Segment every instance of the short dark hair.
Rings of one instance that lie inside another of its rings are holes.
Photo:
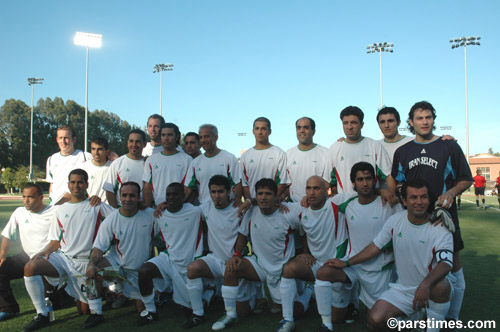
[[[190,132],[186,133],[183,139],[184,143],[186,142],[185,139],[190,136],[195,137],[195,138],[198,143],[200,143],[200,138],[198,134],[194,132]]]
[[[212,185],[217,185],[224,186],[224,188],[228,191],[232,190],[231,189],[231,182],[228,177],[221,175],[215,175],[210,178],[208,186],[209,188],[209,190]]]
[[[166,191],[170,188],[172,188],[176,191],[181,192],[184,194],[184,186],[180,183],[176,182],[172,182],[167,186]]]
[[[358,117],[359,121],[362,122],[363,122],[364,118],[364,114],[362,110],[358,107],[354,106],[348,106],[341,111],[340,116],[340,118],[343,122],[343,118],[347,116],[354,116]]]
[[[414,129],[410,124],[410,120],[413,120],[415,111],[419,110],[427,110],[431,112],[434,120],[437,117],[436,112],[432,104],[426,101],[421,101],[416,103],[412,106],[408,115],[408,119],[407,121],[408,127],[412,134],[416,133],[415,132]],[[436,128],[434,124],[432,130],[435,130]]]
[[[139,184],[133,181],[130,181],[123,183],[120,188],[120,195],[122,190],[124,186],[130,186],[134,187],[139,198],[140,198],[141,189]]]
[[[267,125],[269,130],[271,129],[271,123],[269,119],[265,117],[258,117],[258,118],[254,120],[253,125],[254,128],[255,124],[255,123],[259,121],[260,122],[266,122]]]
[[[63,125],[62,125],[57,128],[57,131],[62,130],[66,130],[71,131],[71,134],[72,138],[76,137],[76,133],[74,129],[71,125],[67,124]]]
[[[145,145],[146,143],[146,135],[144,131],[140,129],[135,129],[131,130],[128,136],[129,139],[131,134],[139,134],[141,137],[141,139]]]
[[[83,176],[85,183],[88,183],[88,174],[85,170],[78,168],[79,169],[74,169],[69,173],[68,177],[68,181],[70,181],[71,174],[72,175],[79,175]]]
[[[100,137],[95,137],[97,138],[92,139],[91,144],[93,143],[104,147],[106,149],[104,150],[109,150],[109,145],[108,141],[104,138]]]
[[[180,145],[180,131],[178,126],[173,123],[168,122],[170,123],[165,123],[165,124],[161,126],[160,130],[160,134],[161,134],[163,129],[165,128],[169,128],[174,130],[174,133],[176,137],[176,145]]]
[[[431,196],[430,188],[426,181],[425,181],[421,179],[411,179],[404,182],[403,183],[401,189],[401,196],[406,199],[407,199],[408,191],[408,187],[416,188],[417,189],[426,188],[430,198],[430,194]]]
[[[400,123],[400,116],[398,111],[394,107],[390,107],[384,106],[383,108],[378,111],[376,118],[377,122],[379,121],[379,117],[382,115],[389,114],[393,114],[398,123],[399,121]]]
[[[260,188],[267,188],[273,191],[276,196],[277,193],[277,189],[278,191],[277,185],[275,181],[269,178],[261,178],[255,185],[255,189],[256,193]]]
[[[298,122],[299,121],[303,119],[309,120],[310,124],[311,130],[315,130],[316,125],[314,120],[312,118],[308,117],[302,117],[297,120],[296,121],[295,126],[297,126]]]
[[[163,116],[162,116],[158,114],[153,114],[148,117],[147,124],[148,124],[150,119],[155,119],[160,120],[160,128],[165,124],[165,120],[164,120]]]
[[[359,171],[363,172],[368,171],[375,180],[375,173],[374,168],[370,163],[366,162],[359,162],[355,164],[354,164],[352,168],[351,167],[350,178],[352,183],[354,183],[356,178],[357,172]]]
[[[39,184],[35,183],[28,183],[23,189],[23,190],[26,189],[35,188],[37,192],[38,195],[43,195],[43,189]]]

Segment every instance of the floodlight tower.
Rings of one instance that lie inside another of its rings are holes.
[[[453,44],[451,46],[452,49],[458,48],[462,46],[464,47],[465,71],[465,105],[466,127],[466,158],[469,163],[469,132],[468,109],[468,100],[467,67],[467,46],[471,45],[475,45],[479,46],[481,37],[479,36],[472,36],[468,37],[462,37],[453,39],[448,41]]]
[[[368,54],[372,53],[379,52],[380,58],[380,91],[381,105],[381,109],[383,106],[383,95],[382,74],[382,53],[384,52],[388,52],[393,53],[393,49],[394,45],[393,43],[383,42],[379,43],[375,43],[371,44],[366,47],[367,51]]]
[[[154,68],[153,73],[161,72],[160,73],[160,115],[162,115],[162,83],[163,77],[162,79],[163,73],[163,71],[172,71],[174,66],[173,64],[168,63],[166,64],[158,64],[154,65]]]
[[[102,34],[98,34],[82,32],[77,32],[74,37],[74,45],[86,46],[86,79],[85,102],[85,128],[84,147],[84,151],[87,152],[88,128],[88,79],[89,57],[89,48],[91,47],[96,48],[100,48],[102,45]]]
[[[43,84],[43,78],[28,78],[28,83],[32,88],[31,109],[31,115],[30,136],[30,167],[29,180],[32,181],[33,179],[33,129],[34,107],[34,85],[37,84]]]

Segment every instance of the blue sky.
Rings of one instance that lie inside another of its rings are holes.
[[[452,130],[438,133],[453,134],[465,151],[464,49],[451,50],[449,38],[481,35],[481,45],[467,48],[470,134],[470,154],[486,152],[489,147],[500,152],[498,136],[500,95],[500,40],[499,1],[314,1],[239,1],[235,0],[199,1],[54,1],[2,0],[0,6],[0,104],[11,97],[31,104],[31,89],[27,83],[27,77],[44,77],[44,84],[35,86],[35,98],[58,97],[85,105],[85,48],[73,44],[74,34],[79,31],[103,34],[103,48],[90,50],[89,110],[101,109],[115,113],[128,122],[143,126],[149,114],[159,112],[159,74],[153,74],[153,65],[159,63],[174,63],[174,71],[164,73],[163,90],[163,113],[167,120],[178,124],[182,132],[195,131],[202,123],[212,123],[219,127],[219,146],[238,155],[240,150],[254,144],[251,128],[255,117],[266,116],[272,121],[271,142],[285,150],[296,144],[294,121],[301,116],[310,116],[317,121],[316,142],[328,147],[343,134],[339,113],[347,105],[358,105],[365,113],[364,136],[381,138],[375,119],[380,104],[379,54],[366,54],[366,46],[374,42],[394,42],[394,53],[383,53],[383,78],[384,104],[396,107],[405,119],[410,108],[416,101],[429,100],[437,110],[437,126],[452,126]],[[247,132],[247,137],[237,137],[238,132]]]

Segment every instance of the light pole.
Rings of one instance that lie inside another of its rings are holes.
[[[366,47],[367,51],[368,54],[372,53],[379,52],[380,56],[380,91],[381,105],[381,109],[383,106],[383,95],[382,74],[382,53],[384,52],[388,52],[393,53],[393,49],[394,45],[393,43],[384,42],[382,43],[375,43],[371,44]]]
[[[482,39],[478,36],[472,36],[470,37],[466,37],[456,38],[449,41],[452,45],[451,48],[453,49],[458,48],[462,46],[464,47],[465,71],[465,101],[466,131],[466,159],[469,164],[469,132],[468,109],[468,98],[467,75],[467,46],[471,45],[475,45],[479,46],[480,44],[479,40]]]
[[[84,147],[84,151],[87,152],[88,128],[88,78],[89,56],[89,48],[91,47],[96,48],[100,48],[102,45],[102,35],[98,34],[81,32],[76,32],[74,39],[74,45],[86,46],[86,79],[85,102],[85,128]]]
[[[33,129],[34,107],[34,85],[37,84],[43,84],[43,78],[28,78],[28,83],[32,88],[31,109],[30,141],[30,167],[29,180],[32,181],[33,179]]]
[[[160,73],[160,115],[162,115],[162,81],[163,71],[172,71],[173,69],[173,64],[168,63],[166,64],[158,64],[154,65],[154,68],[153,73],[161,72]]]

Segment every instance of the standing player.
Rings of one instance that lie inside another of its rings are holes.
[[[182,184],[175,182],[166,187],[166,199],[165,203],[166,209],[158,219],[155,225],[155,233],[159,232],[167,247],[166,251],[162,252],[142,265],[139,271],[139,288],[145,308],[141,313],[137,322],[139,326],[147,324],[157,319],[154,290],[161,292],[173,287],[173,301],[184,307],[191,307],[190,300],[186,284],[187,280],[187,271],[189,263],[202,255],[203,247],[201,239],[201,233],[203,217],[201,209],[188,203],[184,204],[184,188]],[[184,323],[184,327],[191,327],[189,320]]]
[[[266,117],[258,117],[253,124],[253,132],[256,141],[255,146],[244,152],[240,160],[242,175],[243,194],[246,199],[256,198],[255,185],[261,178],[272,178],[278,186],[277,197],[281,199],[282,195],[286,188],[288,181],[286,169],[286,153],[278,147],[273,145],[269,141],[269,135],[271,135],[271,123]]]
[[[86,161],[92,159],[91,154],[75,149],[74,144],[76,141],[76,133],[70,125],[62,125],[57,130],[57,141],[60,151],[55,153],[47,159],[46,168],[46,181],[50,183],[49,194],[50,204],[52,205],[61,204],[69,200],[70,195],[67,191],[67,178],[70,171]]]
[[[56,221],[55,210],[55,206],[47,206],[43,204],[43,190],[39,184],[27,184],[23,190],[23,199],[24,207],[19,207],[14,211],[2,232],[2,241],[0,247],[0,321],[10,319],[18,315],[20,310],[10,285],[10,280],[18,279],[23,277],[25,264],[37,253],[41,251],[49,242],[48,235],[51,224]],[[18,254],[7,257],[13,241],[17,239],[18,235],[21,242],[22,251]],[[37,318],[42,324],[49,321],[37,315]]]
[[[307,116],[296,120],[296,133],[299,144],[291,148],[286,152],[287,158],[287,171],[290,183],[289,190],[289,197],[294,202],[299,202],[306,194],[306,181],[313,175],[323,176],[325,162],[328,149],[313,142],[313,137],[315,134],[315,121]]]
[[[401,122],[399,112],[393,107],[384,107],[380,109],[377,115],[377,122],[380,129],[384,137],[384,138],[379,141],[387,152],[391,160],[391,164],[396,149],[408,142],[412,141],[414,137],[403,135],[400,134],[398,129]]]
[[[456,229],[453,235],[453,266],[451,279],[454,290],[449,313],[446,317],[457,321],[465,289],[465,284],[459,251],[464,248],[460,230],[457,209],[454,198],[472,185],[472,177],[469,166],[461,149],[457,143],[450,140],[444,141],[441,137],[434,135],[436,112],[434,108],[430,103],[423,101],[414,104],[410,110],[408,122],[410,131],[416,135],[415,140],[406,144],[398,149],[395,154],[392,169],[392,176],[399,182],[416,179],[424,179],[428,182],[430,189],[430,195],[437,198],[437,204],[450,212]]]
[[[123,183],[128,182],[134,182],[141,185],[140,195],[142,190],[142,177],[144,169],[144,157],[142,157],[142,151],[146,142],[146,135],[142,130],[136,129],[129,133],[127,142],[128,152],[127,154],[120,157],[113,162],[109,169],[107,176],[103,185],[103,188],[106,192],[106,196],[109,204],[115,208],[118,208],[121,204],[120,198],[118,194]]]
[[[486,180],[484,176],[482,176],[482,172],[479,168],[476,171],[476,176],[473,177],[475,194],[476,198],[476,206],[478,211],[480,209],[479,204],[479,196],[481,196],[482,204],[482,210],[486,209],[484,191],[485,193]]]
[[[499,206],[499,210],[500,208],[500,170],[499,172],[499,177],[496,178],[495,186],[497,193],[498,200]]]
[[[107,203],[106,191],[103,188],[103,184],[112,161],[108,160],[109,154],[109,145],[106,139],[98,137],[93,139],[91,142],[91,152],[93,159],[87,161],[80,165],[81,169],[85,170],[88,175],[88,187],[87,192],[89,197],[94,196],[98,196],[101,200],[103,202]]]
[[[197,134],[193,132],[188,132],[184,137],[184,152],[192,157],[193,159],[197,157],[201,154],[200,147],[200,136]]]
[[[150,138],[150,142],[147,142],[142,152],[143,157],[148,157],[154,154],[162,151],[162,145],[160,135],[160,128],[165,124],[165,120],[162,116],[157,114],[153,114],[148,118],[147,125],[147,130]]]
[[[144,186],[144,201],[146,206],[152,206],[157,205],[165,201],[165,195],[166,189],[170,184],[175,182],[184,183],[192,158],[188,155],[177,150],[177,142],[180,138],[180,132],[178,127],[172,123],[167,123],[160,129],[163,151],[152,156],[147,159],[144,165],[142,179]]]
[[[227,177],[231,182],[230,193],[235,190],[235,202],[241,202],[242,189],[241,186],[241,175],[238,161],[234,155],[224,150],[219,149],[217,145],[218,135],[217,127],[210,124],[200,125],[199,132],[200,141],[205,152],[193,160],[187,174],[185,186],[186,198],[190,195],[193,190],[199,191],[199,198],[200,204],[211,201],[210,193],[209,182],[212,177],[216,175],[222,175]]]

